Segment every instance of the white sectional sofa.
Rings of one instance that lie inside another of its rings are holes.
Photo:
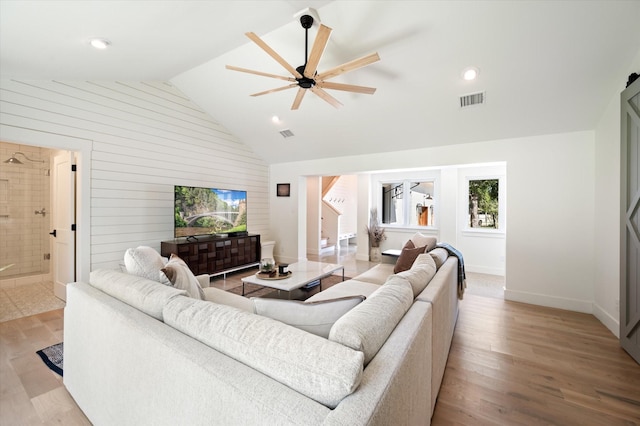
[[[420,255],[409,271],[393,274],[393,265],[380,264],[366,273],[317,294],[295,309],[315,309],[341,302],[323,300],[363,295],[346,313],[330,320],[328,338],[313,334],[289,317],[280,321],[253,312],[261,309],[254,301],[213,288],[204,288],[205,300],[189,297],[186,292],[151,280],[118,271],[100,270],[92,272],[89,283],[78,282],[68,285],[64,335],[64,384],[91,422],[97,425],[192,425],[205,424],[236,425],[315,424],[338,425],[406,425],[429,424],[442,378],[457,316],[458,258],[440,254],[439,259],[431,253]]]

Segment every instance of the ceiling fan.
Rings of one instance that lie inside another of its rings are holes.
[[[292,74],[293,78],[227,65],[226,69],[289,81],[291,84],[281,87],[253,94],[250,96],[259,96],[296,87],[299,88],[291,108],[296,111],[300,106],[305,94],[309,90],[336,108],[340,108],[343,104],[323,89],[330,89],[365,94],[375,94],[376,88],[326,81],[332,78],[365,66],[380,60],[378,53],[373,53],[338,66],[324,72],[318,73],[317,68],[329,39],[332,29],[321,23],[311,51],[308,55],[308,30],[313,25],[314,19],[311,15],[305,14],[300,17],[300,22],[305,31],[305,64],[295,68],[287,62],[252,31],[244,34]]]

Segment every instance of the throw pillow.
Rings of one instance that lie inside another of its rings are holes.
[[[164,321],[162,312],[165,305],[172,299],[179,296],[188,296],[184,290],[175,289],[169,286],[162,285],[155,281],[150,280],[127,273],[114,270],[107,270],[99,269],[90,272],[89,284],[107,294],[161,321]]]
[[[410,269],[399,273],[397,275],[408,280],[412,287],[414,297],[417,297],[427,286],[436,273],[436,264],[432,257],[429,253],[421,253],[416,259]]]
[[[426,252],[430,251],[436,247],[437,242],[437,238],[435,237],[425,235],[419,232],[411,237],[410,241],[412,241],[415,247],[419,247],[426,246]]]
[[[405,245],[402,250],[400,255],[395,264],[394,269],[394,273],[402,272],[410,269],[418,255],[425,252],[426,246],[415,247],[414,243],[410,239]]]
[[[435,262],[437,270],[441,269],[440,268],[446,261],[449,256],[449,254],[446,249],[442,248],[437,248],[430,251],[429,252],[430,256],[431,255]]]
[[[127,273],[152,280],[158,282],[159,280],[158,273],[165,263],[159,253],[153,248],[146,246],[140,246],[136,248],[130,248],[125,251],[124,261]]]
[[[364,300],[365,296],[352,296],[314,302],[304,302],[300,301],[276,299],[262,298],[251,298],[254,305],[254,313],[263,316],[268,317],[327,339],[331,328],[336,321],[345,314]]]
[[[204,292],[197,279],[183,260],[175,254],[172,254],[167,265],[160,270],[157,276],[163,284],[170,283],[173,287],[187,291],[188,295],[193,298],[201,300],[205,300]]]

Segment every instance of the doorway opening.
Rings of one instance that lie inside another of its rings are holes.
[[[0,142],[0,229],[0,296],[3,300],[3,310],[0,316],[0,322],[40,313],[64,307],[64,299],[55,288],[54,272],[58,269],[59,258],[56,247],[53,243],[54,218],[60,215],[58,203],[54,202],[61,197],[56,194],[54,160],[60,151],[48,148],[5,142]],[[64,187],[63,198],[75,197],[74,187]]]
[[[3,242],[0,246],[0,279],[34,276],[44,277],[50,279],[50,255],[49,232],[51,215],[50,164],[50,149],[0,142],[0,161],[2,168],[0,175],[0,238]],[[5,162],[14,159],[18,161]]]

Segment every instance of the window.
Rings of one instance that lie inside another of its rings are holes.
[[[500,220],[499,219],[500,206],[499,199],[499,179],[477,179],[468,181],[468,201],[469,203],[467,221],[467,227],[474,229],[499,229]]]
[[[434,180],[417,180],[407,180],[388,182],[381,182],[381,200],[382,224],[391,225],[418,227],[435,226]]]

